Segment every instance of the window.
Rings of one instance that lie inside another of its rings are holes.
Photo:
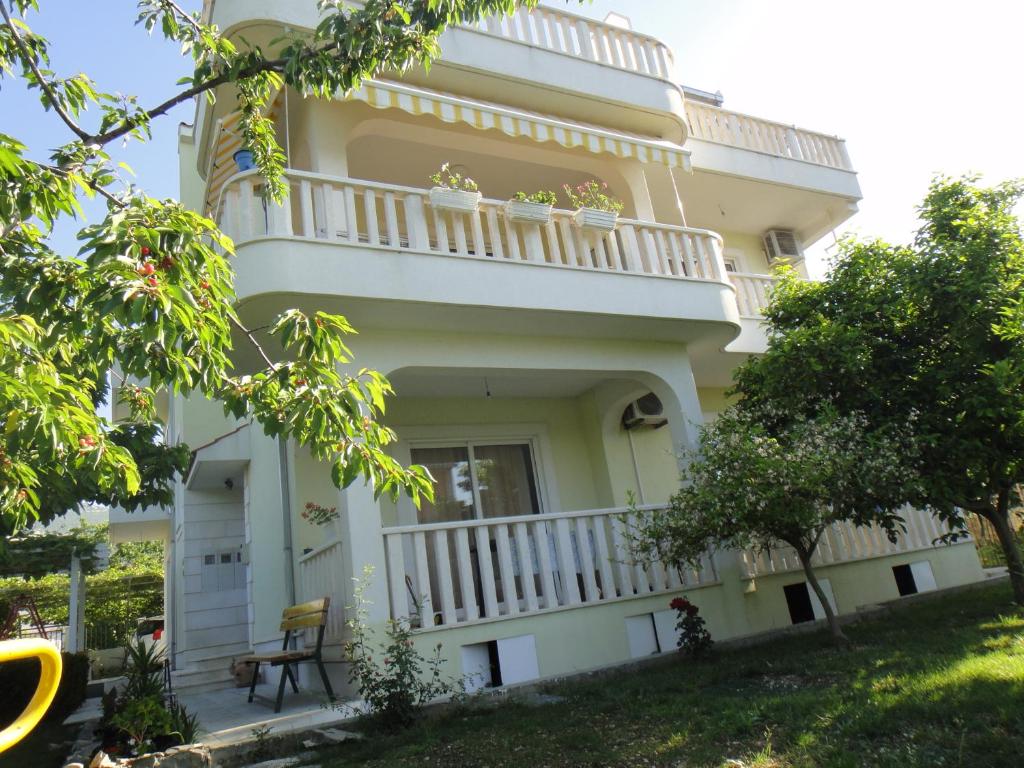
[[[731,258],[723,258],[724,265],[726,272],[734,273],[738,272],[736,259]]]
[[[473,443],[452,446],[434,447],[415,447],[411,449],[411,462],[427,467],[434,478],[435,497],[433,502],[423,501],[417,519],[422,524],[537,514],[541,511],[532,447],[529,442],[501,443]]]

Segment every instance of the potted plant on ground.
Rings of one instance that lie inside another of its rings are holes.
[[[519,222],[545,224],[550,221],[552,208],[557,203],[557,195],[552,191],[539,190],[530,194],[520,191],[515,194],[513,198],[506,203],[506,213],[509,219],[514,222]]]
[[[618,215],[623,207],[623,203],[607,193],[608,184],[591,180],[574,187],[568,184],[562,186],[573,207],[577,209],[574,218],[577,225],[584,229],[602,232],[609,232],[615,229]]]
[[[438,172],[432,175],[430,179],[435,185],[429,192],[430,205],[435,208],[469,213],[476,212],[481,198],[477,183],[472,179],[452,170],[449,163],[445,163]]]

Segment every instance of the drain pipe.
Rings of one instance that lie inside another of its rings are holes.
[[[283,549],[285,557],[285,580],[289,607],[296,604],[295,592],[292,529],[292,511],[287,443],[284,439],[278,438],[282,510],[283,530]]]
[[[643,505],[646,503],[644,491],[640,473],[636,450],[632,430],[626,429],[628,439],[634,472],[637,488],[639,504]]]

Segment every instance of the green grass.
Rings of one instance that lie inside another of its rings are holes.
[[[563,702],[534,707],[512,700],[500,706],[464,706],[394,736],[370,735],[366,741],[344,745],[320,757],[323,767],[386,766],[722,766],[729,758],[757,768],[966,766],[971,768],[1024,766],[1024,613],[1012,607],[1008,586],[1001,584],[922,604],[848,628],[853,647],[846,652],[832,648],[823,633],[788,638],[755,648],[716,652],[710,659],[694,662],[678,657],[653,666],[550,687],[547,691],[565,697]]]

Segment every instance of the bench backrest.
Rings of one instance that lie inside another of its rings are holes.
[[[283,612],[280,630],[287,631],[322,627],[326,625],[330,600],[328,596],[286,608]]]

